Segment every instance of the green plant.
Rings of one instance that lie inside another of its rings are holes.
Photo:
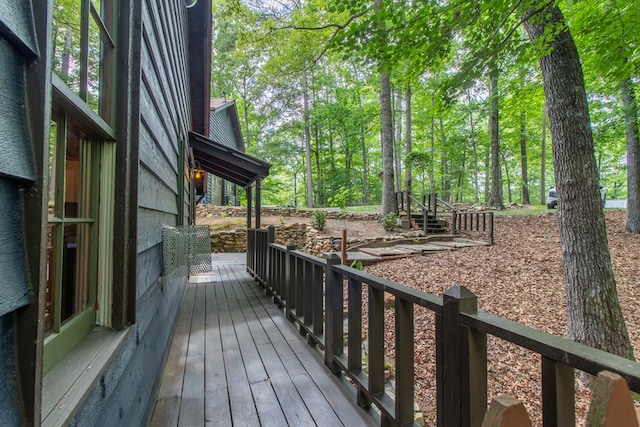
[[[327,199],[331,206],[340,208],[341,216],[345,217],[346,210],[348,199],[350,198],[351,192],[348,188],[340,187],[340,189],[332,196]]]
[[[313,227],[321,231],[322,231],[326,223],[326,219],[327,215],[326,211],[320,210],[315,210],[313,213]]]
[[[363,269],[363,265],[361,261],[359,260],[354,260],[350,265],[350,267],[358,270],[362,270]]]
[[[397,224],[398,220],[398,216],[394,213],[389,213],[382,217],[381,221],[383,228],[387,231],[391,231]]]

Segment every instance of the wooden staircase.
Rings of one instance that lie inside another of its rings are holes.
[[[449,233],[450,227],[448,221],[443,219],[439,219],[432,214],[427,214],[427,224],[425,228],[424,221],[424,215],[421,213],[411,213],[411,219],[412,223],[413,223],[427,234],[444,234]]]

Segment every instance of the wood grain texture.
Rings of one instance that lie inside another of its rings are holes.
[[[188,284],[169,359],[165,368],[162,390],[166,390],[164,384],[173,384],[171,393],[162,393],[158,396],[152,426],[199,425],[315,425],[324,426],[355,425],[376,425],[374,417],[357,406],[354,392],[347,383],[332,375],[323,364],[321,359],[299,334],[294,326],[284,318],[283,314],[245,272],[244,258],[240,255],[236,263],[228,264],[214,259],[214,282]],[[176,373],[193,371],[193,376],[185,374],[180,395],[173,395],[178,388]],[[169,416],[161,423],[168,406],[179,413],[179,420]]]

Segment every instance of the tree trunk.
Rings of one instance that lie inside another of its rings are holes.
[[[626,79],[622,86],[622,93],[625,118],[625,128],[627,152],[627,214],[626,227],[627,231],[638,234],[640,231],[640,148],[638,118],[638,110],[633,83],[631,79]]]
[[[439,122],[441,134],[442,142],[442,180],[441,184],[442,190],[442,199],[451,202],[451,178],[449,174],[448,155],[446,135],[445,131],[442,117],[442,113],[440,113],[439,118]]]
[[[540,197],[541,204],[546,204],[546,137],[547,117],[547,113],[546,102],[543,108],[542,126],[541,145],[541,187]]]
[[[521,162],[522,195],[522,204],[529,205],[530,203],[529,187],[528,182],[528,172],[526,142],[527,142],[526,133],[526,113],[523,111],[521,121],[521,136],[520,140]]]
[[[429,173],[430,189],[430,193],[432,194],[436,192],[435,181],[435,117],[432,113],[431,118],[430,143],[430,153],[431,157]],[[436,96],[432,95],[432,107],[435,107],[435,97]]]
[[[525,28],[535,45],[548,28],[562,29],[550,43],[551,52],[540,58],[540,63],[552,137],[556,190],[558,198],[558,214],[562,253],[562,261],[565,278],[568,321],[567,332],[570,339],[629,358],[634,357],[619,303],[607,240],[604,213],[600,198],[594,151],[594,147],[583,75],[577,50],[559,7],[547,6],[540,15],[525,21]]]
[[[412,92],[411,91],[411,86],[409,83],[406,90],[405,101],[406,116],[405,123],[406,128],[405,133],[406,155],[408,156],[412,151],[412,124],[411,101]],[[412,191],[412,177],[411,168],[405,163],[405,190],[407,194],[406,206],[410,207],[410,201],[409,196]],[[407,213],[410,217],[410,212]]]
[[[250,147],[252,140],[251,136],[252,136],[249,125],[250,125],[249,114],[250,102],[247,95],[248,91],[247,83],[247,79],[246,74],[243,78],[243,87],[242,91],[243,105],[244,106],[243,111],[243,116],[245,127],[246,132],[243,136],[243,140],[246,148]]]
[[[385,71],[381,71],[380,80],[381,129],[382,161],[383,172],[382,170],[382,217],[390,213],[395,213],[395,205],[394,182],[393,172],[394,168],[393,158],[394,150],[392,124],[391,98],[390,79],[389,74]]]
[[[509,204],[513,203],[512,202],[511,182],[509,173],[508,166],[504,153],[505,152],[500,152],[500,156],[502,157],[502,163],[504,167],[506,180],[507,193],[508,199],[507,199]]]
[[[491,191],[489,203],[490,206],[499,209],[504,209],[499,156],[499,134],[498,111],[499,105],[497,89],[498,85],[498,73],[497,66],[494,61],[490,74],[490,124],[491,146]]]
[[[364,121],[360,121],[360,141],[362,152],[363,176],[363,204],[368,206],[369,202],[368,167],[368,158],[366,140],[366,131]],[[358,73],[358,69],[354,63],[351,63],[356,84],[358,108],[359,113],[363,115],[362,98],[360,91],[360,82]]]
[[[310,135],[309,112],[309,98],[307,78],[306,72],[304,72],[302,77],[303,81],[304,120],[305,155],[306,161],[307,191],[307,208],[313,208],[313,182],[311,158],[311,140]]]
[[[402,149],[401,145],[402,119],[402,98],[399,89],[396,95],[396,120],[394,146],[394,170],[395,184],[394,191],[398,192],[402,191],[402,180],[401,167]]]
[[[474,169],[473,174],[474,196],[474,203],[478,204],[479,200],[478,163],[477,149],[475,135],[475,129],[473,115],[471,99],[470,93],[471,92],[467,91],[467,96],[469,104],[469,119],[471,135],[471,140],[473,159],[473,163]]]

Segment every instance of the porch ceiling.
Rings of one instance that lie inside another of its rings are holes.
[[[194,132],[190,132],[189,137],[195,161],[199,164],[201,168],[210,173],[245,188],[251,185],[255,182],[264,178],[269,175],[270,164],[266,162],[246,154],[242,152],[220,144],[204,136]]]

